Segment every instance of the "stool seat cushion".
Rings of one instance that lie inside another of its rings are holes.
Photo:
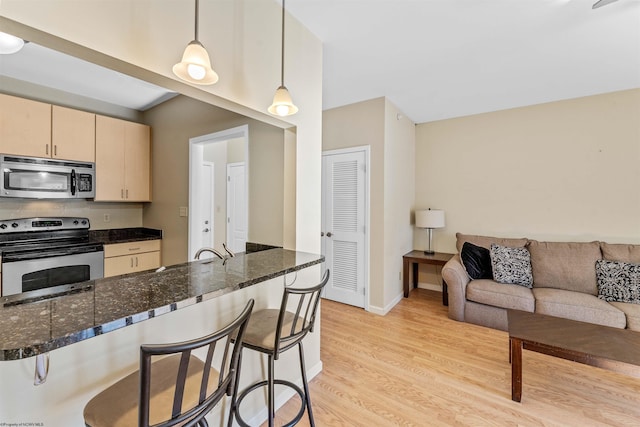
[[[265,309],[253,313],[246,328],[243,344],[256,348],[264,349],[266,351],[275,351],[275,338],[278,319],[280,311],[279,309]],[[286,310],[281,332],[281,339],[291,335],[291,330],[295,314]],[[295,326],[295,333],[300,332],[304,325],[304,319],[299,316]]]
[[[135,371],[98,394],[88,402],[84,409],[84,417],[86,425],[90,427],[131,427],[138,426],[139,371]],[[180,359],[180,354],[160,359],[152,363],[150,402],[150,424],[153,425],[171,418],[175,386]],[[205,365],[200,359],[194,356],[190,356],[183,401],[183,412],[192,408],[198,404],[201,376],[202,371]],[[208,394],[212,393],[217,387],[219,374],[214,368],[209,368],[211,372],[208,384]]]

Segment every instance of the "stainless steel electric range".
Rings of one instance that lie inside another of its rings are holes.
[[[46,217],[0,220],[0,245],[2,288],[2,296],[12,295],[62,285],[102,278],[104,273],[104,251],[102,243],[90,242],[89,235],[90,224],[88,219],[71,217],[47,218]]]

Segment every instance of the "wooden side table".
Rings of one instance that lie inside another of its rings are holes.
[[[424,251],[415,250],[408,253],[403,256],[403,280],[404,296],[405,298],[409,296],[410,289],[409,282],[409,267],[412,266],[413,288],[416,288],[418,283],[418,268],[419,264],[424,264],[440,266],[444,266],[455,254],[437,252],[432,255],[425,254]],[[446,283],[443,278],[442,282],[443,290],[443,305],[448,306],[448,288]]]

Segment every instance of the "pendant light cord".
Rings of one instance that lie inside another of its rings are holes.
[[[285,45],[285,0],[282,0],[282,20],[281,43],[281,86],[284,86],[284,67]]]
[[[199,22],[198,18],[199,14],[199,0],[195,0],[195,40],[198,41],[198,26]]]

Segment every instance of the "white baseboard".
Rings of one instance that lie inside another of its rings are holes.
[[[370,305],[368,311],[374,314],[382,315],[383,316],[387,314],[393,307],[401,301],[403,297],[403,293],[400,293],[388,304],[383,308],[384,307],[379,307]]]
[[[423,289],[431,290],[435,291],[442,292],[442,285],[440,284],[425,283],[421,283],[419,282],[418,284],[418,288]]]
[[[275,396],[275,407],[276,411],[286,403],[291,398],[296,395],[295,391],[287,387]],[[266,407],[261,410],[248,421],[248,424],[252,426],[258,426],[265,422],[268,418],[268,410]],[[323,367],[322,361],[320,361],[315,365],[307,370],[307,378],[309,382],[322,371]],[[298,386],[302,388],[302,378],[294,382]]]

